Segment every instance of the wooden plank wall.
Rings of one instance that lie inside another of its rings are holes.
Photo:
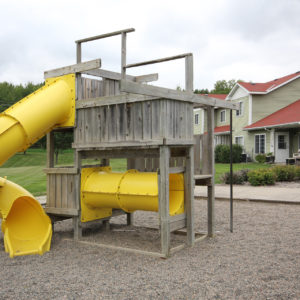
[[[76,197],[75,196],[76,191],[75,190],[75,186],[76,174],[58,174],[52,173],[54,174],[47,174],[48,178],[48,186],[47,193],[48,191],[47,200],[47,207],[51,208],[66,209],[78,209],[78,208],[75,202]]]
[[[101,143],[128,141],[135,142],[147,142],[160,141],[164,138],[174,140],[191,140],[193,131],[191,118],[193,108],[190,103],[173,100],[160,99],[156,100],[122,104],[111,105],[88,108],[81,108],[77,110],[77,126],[75,130],[74,141],[75,146],[98,145]],[[82,78],[83,91],[82,94],[83,99],[97,97],[105,95],[116,95],[120,94],[119,87],[119,81],[105,79],[100,81],[84,78]]]

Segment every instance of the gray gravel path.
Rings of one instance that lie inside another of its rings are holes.
[[[64,221],[56,224],[51,251],[42,256],[27,256],[10,259],[3,246],[3,236],[0,234],[0,299],[300,299],[300,206],[272,204],[239,202],[235,203],[235,231],[232,235],[228,230],[229,216],[229,202],[216,201],[217,234],[215,238],[205,240],[196,244],[195,248],[187,248],[166,260],[79,244],[65,239],[72,236],[72,225],[70,221]],[[125,223],[124,216],[114,220],[111,232],[107,232],[98,224],[84,230],[84,241],[99,241],[117,245],[126,245],[149,250],[158,249],[159,236],[156,232],[142,229],[133,232],[131,228],[121,227],[119,223]],[[206,201],[196,201],[197,229],[203,231],[206,227]],[[137,212],[135,225],[156,226],[156,215],[151,213]],[[178,243],[182,237],[176,236],[174,244]]]

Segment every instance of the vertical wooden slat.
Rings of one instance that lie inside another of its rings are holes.
[[[160,137],[160,130],[159,132],[160,124],[160,102],[156,100],[152,101],[151,102],[151,117],[152,115],[151,122],[151,137],[153,140],[161,138]]]
[[[160,171],[158,187],[159,185],[159,215],[160,221],[161,243],[161,248],[162,254],[166,257],[170,256],[170,235],[169,212],[169,165],[170,151],[169,147],[165,146],[160,146],[160,165],[159,169]]]
[[[143,121],[143,140],[151,140],[151,103],[148,101],[142,103],[143,108],[143,113],[142,117]]]
[[[188,148],[188,152],[186,157],[185,159],[186,165],[185,163],[184,184],[185,206],[186,215],[187,219],[187,243],[189,246],[193,246],[195,241],[194,224],[194,159],[194,150],[193,146],[192,146]]]
[[[142,103],[138,102],[137,102],[133,104],[134,116],[134,139],[137,140],[142,140],[143,135],[143,131],[142,114]]]
[[[68,208],[68,176],[67,174],[63,174],[61,178],[61,207],[64,208]]]
[[[56,202],[55,207],[57,208],[61,208],[62,206],[61,207],[62,201],[61,201],[62,199],[62,192],[61,179],[62,175],[60,174],[55,174],[55,179],[56,195]]]

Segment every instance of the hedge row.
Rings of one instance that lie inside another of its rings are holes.
[[[232,184],[242,184],[247,181],[253,186],[266,185],[273,185],[277,181],[289,181],[300,180],[300,166],[276,166],[266,169],[251,170],[246,169],[234,172],[233,171]],[[223,174],[221,178],[222,182],[229,184],[230,182],[230,173],[228,172]]]
[[[215,147],[215,162],[218,163],[229,163],[230,161],[230,146],[228,145],[220,144]],[[241,155],[243,151],[242,146],[237,144],[233,144],[232,147],[232,151],[233,163],[237,163],[241,162]]]

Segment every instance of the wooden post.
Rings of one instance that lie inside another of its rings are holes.
[[[170,256],[170,235],[169,212],[169,166],[170,150],[168,146],[161,146],[160,151],[159,170],[160,170],[158,187],[159,185],[159,215],[160,221],[161,243],[161,250],[162,254],[166,257]]]
[[[208,202],[207,206],[208,212],[208,236],[212,237],[214,236],[215,228],[215,201],[214,178],[214,124],[214,107],[208,105],[207,110],[207,133],[208,131],[207,138],[207,154],[208,168],[209,174],[213,175],[212,176],[211,183],[212,184],[207,187],[208,189]]]
[[[82,90],[81,83],[81,73],[77,73],[76,76],[76,100],[81,99],[81,94]],[[76,42],[76,63],[81,63],[82,61],[82,49],[81,44],[80,42]]]
[[[75,206],[78,211],[78,216],[74,216],[73,219],[74,238],[75,240],[79,240],[82,236],[81,217],[81,206],[80,202],[81,198],[81,154],[79,151],[75,150],[74,157],[74,162],[75,166],[73,167],[77,168],[78,172],[78,176],[75,180],[75,192],[76,190],[74,202],[75,200]]]
[[[134,214],[132,213],[126,213],[127,219],[127,226],[129,226],[133,225],[134,218]]]
[[[192,146],[187,149],[188,152],[186,156],[186,163],[184,177],[184,190],[185,204],[185,208],[187,219],[187,242],[188,246],[193,246],[195,241],[194,224],[194,150],[193,146]]]
[[[53,168],[54,166],[54,133],[52,130],[51,132],[47,134],[46,142],[47,148],[47,168]]]
[[[193,92],[193,55],[191,54],[185,57],[185,88],[187,92]]]
[[[122,79],[125,79],[126,77],[126,37],[127,37],[125,32],[122,32],[121,37],[121,75]]]

